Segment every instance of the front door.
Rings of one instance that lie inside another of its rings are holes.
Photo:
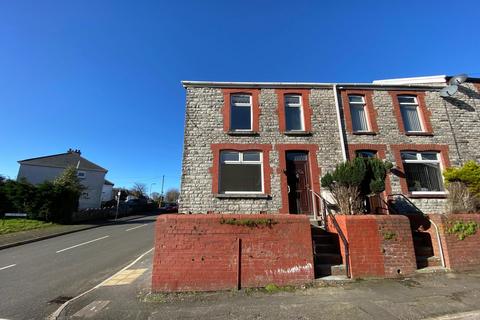
[[[288,197],[289,203],[289,212],[292,214],[311,214],[310,197],[310,178],[308,162],[308,153],[299,151],[288,151],[286,154],[286,168]]]

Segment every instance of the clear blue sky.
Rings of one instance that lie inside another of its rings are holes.
[[[153,190],[159,191],[162,174],[166,174],[166,188],[179,186],[183,137],[184,102],[185,96],[180,80],[350,82],[369,82],[375,79],[468,72],[480,76],[480,1],[250,1],[199,1],[41,0],[0,0],[0,173],[15,178],[18,170],[17,160],[62,152],[70,148],[80,148],[85,157],[109,169],[108,178],[118,186],[130,187],[133,182],[154,183]]]

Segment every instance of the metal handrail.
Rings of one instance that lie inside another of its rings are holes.
[[[351,277],[350,270],[350,266],[349,247],[348,242],[335,217],[328,208],[328,206],[333,204],[330,203],[318,193],[310,189],[309,189],[312,195],[312,199],[315,200],[315,197],[317,197],[322,205],[322,223],[324,228],[328,231],[328,226],[327,217],[330,217],[333,225],[342,242],[344,248],[345,258],[345,262],[347,277],[349,278]],[[316,219],[317,215],[316,201],[313,202],[314,216]]]
[[[394,196],[398,196],[402,198],[408,202],[416,211],[415,213],[418,213],[424,215],[423,211],[418,208],[410,199],[403,194],[391,194],[387,197],[390,198]],[[396,211],[395,209],[394,211]],[[389,207],[390,209],[390,206]]]
[[[349,278],[351,277],[350,270],[350,269],[349,246],[346,238],[336,220],[335,216],[329,212],[328,213],[328,214],[341,240],[344,247],[345,257],[345,264],[347,276]],[[327,228],[328,230],[328,225]]]

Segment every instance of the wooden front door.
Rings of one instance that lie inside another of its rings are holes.
[[[289,206],[289,212],[292,214],[311,214],[310,187],[310,177],[308,161],[308,153],[299,151],[290,151],[286,153],[286,167],[287,183]]]

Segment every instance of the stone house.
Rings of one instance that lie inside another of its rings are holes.
[[[59,176],[67,167],[72,166],[77,168],[77,175],[85,189],[79,199],[79,209],[92,208],[100,208],[101,204],[102,191],[105,181],[105,175],[109,171],[81,156],[80,150],[69,150],[65,153],[39,157],[17,161],[20,165],[17,180],[24,179],[33,184],[40,184],[46,181],[52,181]]]
[[[218,82],[182,81],[186,91],[186,115],[179,213],[288,213],[313,215],[315,194],[327,195],[320,185],[322,175],[334,169],[336,164],[357,156],[369,157],[374,156],[391,161],[395,167],[387,179],[385,197],[401,193],[425,213],[444,212],[446,197],[441,171],[447,167],[461,165],[470,159],[480,161],[480,78],[469,78],[460,84],[457,92],[449,98],[442,97],[439,91],[447,86],[450,76],[433,76],[375,81],[371,83],[335,83]]]

